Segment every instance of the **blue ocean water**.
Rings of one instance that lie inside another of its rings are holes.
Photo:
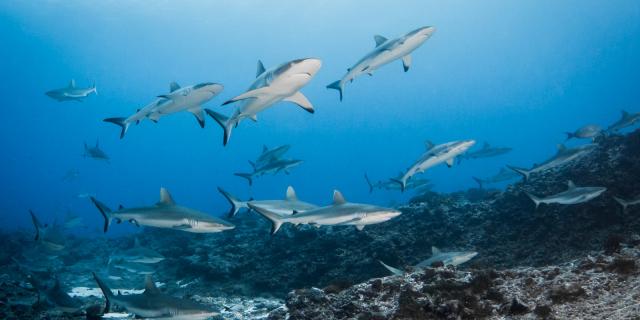
[[[553,154],[564,134],[590,122],[605,126],[618,119],[621,108],[637,112],[640,95],[640,4],[636,1],[499,1],[477,2],[453,1],[331,1],[327,2],[271,1],[169,1],[165,2],[5,1],[0,3],[0,24],[3,115],[0,119],[3,159],[0,173],[3,184],[0,221],[3,228],[32,228],[27,211],[31,207],[45,220],[61,219],[68,209],[82,216],[90,226],[86,232],[96,232],[103,221],[88,199],[75,198],[77,193],[91,193],[113,207],[156,203],[161,185],[169,189],[178,203],[222,216],[229,206],[215,188],[221,186],[242,198],[270,199],[283,197],[286,185],[293,185],[302,199],[319,204],[330,203],[332,190],[339,189],[350,201],[383,204],[408,200],[410,193],[376,191],[371,195],[363,178],[365,172],[375,180],[391,177],[406,169],[424,150],[424,141],[444,142],[467,138],[515,148],[508,156],[464,162],[452,168],[440,166],[424,174],[435,183],[435,191],[450,192],[476,186],[470,176],[489,176],[507,163],[526,167]],[[220,106],[226,100],[245,91],[254,78],[258,58],[268,67],[301,57],[319,57],[324,63],[318,74],[302,91],[317,108],[312,116],[291,103],[280,103],[260,115],[257,124],[246,120],[235,130],[228,146],[222,147],[222,131],[210,117],[202,130],[190,114],[182,113],[162,118],[157,124],[146,121],[130,129],[126,137],[120,141],[118,128],[101,120],[113,116],[128,116],[160,94],[166,93],[171,80],[186,85],[207,82],[220,82],[226,89],[205,107],[230,115],[234,105]],[[433,37],[413,53],[413,66],[405,74],[399,61],[379,69],[373,77],[360,77],[346,87],[344,101],[340,102],[336,92],[325,88],[374,47],[373,34],[394,37],[427,24],[438,28]],[[288,175],[259,177],[252,187],[232,173],[251,170],[247,161],[256,158],[264,145],[274,146],[292,144],[288,156],[306,161]],[[96,82],[99,94],[80,102],[56,102],[43,93],[66,85],[71,78],[81,87]],[[83,141],[92,144],[97,140],[111,158],[110,164],[83,157]],[[67,172],[74,169],[81,174],[72,182],[61,181]],[[112,235],[129,231],[136,227],[123,226],[114,229]]]

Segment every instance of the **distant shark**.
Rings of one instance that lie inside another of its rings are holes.
[[[162,319],[185,319],[196,320],[200,319],[204,320],[218,315],[218,313],[203,305],[187,299],[181,299],[164,294],[157,288],[150,275],[147,275],[145,282],[145,291],[141,294],[134,294],[124,295],[119,293],[116,295],[112,291],[94,272],[93,274],[94,278],[104,295],[106,300],[105,314],[109,312],[113,303],[123,308],[139,317],[145,318]]]
[[[497,183],[512,180],[518,178],[520,175],[512,170],[502,167],[498,173],[490,177],[482,179],[476,177],[472,177],[478,184],[480,189],[482,189],[484,185],[489,184]]]
[[[98,94],[95,83],[90,87],[86,88],[77,88],[73,79],[69,83],[67,87],[52,90],[45,93],[48,96],[60,102],[65,101],[73,101],[82,102],[84,98],[88,97],[92,93]]]
[[[258,61],[257,77],[246,92],[227,101],[223,105],[233,103],[238,101],[242,102],[230,118],[206,108],[206,112],[224,129],[223,145],[227,144],[230,138],[232,129],[238,126],[241,121],[248,118],[257,121],[257,114],[262,111],[281,101],[286,101],[294,103],[301,107],[309,113],[314,113],[314,109],[312,105],[309,101],[300,91],[315,75],[319,70],[321,66],[321,60],[312,58],[293,60],[282,64],[270,69],[266,70],[261,61]]]
[[[633,125],[640,121],[640,112],[631,114],[625,110],[621,111],[621,118],[617,121],[608,127],[606,131],[609,133],[614,133],[619,131],[625,128]]]
[[[603,129],[599,126],[594,124],[589,124],[591,125],[586,125],[580,128],[573,132],[566,132],[567,140],[574,139],[572,138],[581,139],[592,139],[592,141],[602,134]]]
[[[474,140],[465,140],[461,141],[455,141],[437,145],[427,141],[427,151],[398,179],[392,179],[401,185],[401,190],[404,191],[407,185],[407,181],[416,174],[425,172],[428,169],[441,163],[446,163],[449,167],[453,166],[455,158],[465,152],[476,143]]]
[[[283,216],[269,209],[248,203],[249,208],[261,214],[272,222],[271,234],[275,234],[279,229],[283,223],[290,223],[295,225],[306,224],[313,225],[317,227],[324,226],[330,226],[353,225],[360,231],[367,225],[382,223],[400,215],[400,211],[394,209],[381,207],[367,204],[352,203],[348,203],[339,191],[335,190],[334,192],[332,205],[306,211],[302,213],[298,213],[288,216]]]
[[[219,192],[224,196],[231,205],[231,208],[228,215],[231,217],[235,216],[240,209],[244,208],[249,209],[249,204],[268,210],[282,216],[286,216],[304,212],[318,208],[318,206],[299,200],[292,186],[288,186],[286,193],[286,196],[284,200],[257,200],[241,201],[218,186]]]
[[[52,305],[56,309],[66,313],[78,313],[82,311],[82,303],[70,296],[62,286],[59,280],[52,273],[49,277],[53,279],[41,279],[34,274],[28,274],[28,279],[31,284],[38,292],[38,303],[43,298],[48,303]]]
[[[374,189],[397,190],[401,190],[401,187],[399,183],[393,179],[389,179],[384,181],[379,181],[375,183],[371,182],[366,172],[364,176],[369,188],[369,193],[372,193]],[[419,179],[415,178],[407,181],[406,189],[418,189],[429,188],[433,187],[433,186],[428,179]],[[397,180],[400,180],[404,174],[401,172],[398,177],[394,178]]]
[[[474,151],[470,151],[458,157],[459,163],[463,159],[471,159],[486,158],[499,156],[508,153],[512,151],[512,148],[506,147],[492,147],[489,143],[485,142],[482,148],[478,150]]]
[[[261,167],[266,165],[271,162],[275,161],[280,160],[285,153],[287,153],[291,146],[289,145],[284,145],[276,147],[270,149],[265,145],[263,148],[262,152],[256,161],[251,165],[254,167]]]
[[[279,159],[270,162],[266,164],[261,167],[254,167],[254,171],[251,173],[236,173],[233,175],[247,179],[251,186],[253,182],[253,177],[260,176],[271,173],[275,174],[282,171],[289,175],[289,170],[302,164],[303,162],[302,160],[288,159]],[[253,165],[255,164],[249,162]]]
[[[217,218],[196,210],[177,205],[169,193],[165,188],[161,188],[160,193],[160,201],[155,205],[146,207],[130,208],[128,209],[121,206],[117,211],[112,211],[106,206],[93,197],[90,198],[94,204],[104,217],[104,231],[106,233],[113,219],[117,222],[127,221],[138,226],[145,226],[171,229],[195,233],[213,233],[233,229],[234,225],[221,219]]]
[[[605,187],[577,187],[570,179],[568,182],[568,189],[565,191],[557,194],[542,198],[536,196],[527,192],[526,193],[535,204],[536,208],[542,203],[549,204],[555,203],[560,204],[577,204],[589,201],[599,196],[607,190]]]
[[[44,224],[41,223],[32,210],[29,210],[30,215],[34,226],[36,231],[35,240],[43,245],[47,249],[55,251],[59,251],[65,248],[65,237],[62,228],[56,224],[52,225]]]
[[[99,145],[99,141],[97,139],[95,147],[89,147],[85,141],[84,146],[84,157],[89,157],[98,160],[103,160],[109,162],[110,159],[108,155],[101,149]]]
[[[156,122],[163,116],[183,111],[187,111],[193,114],[201,127],[205,127],[205,119],[202,105],[217,96],[224,89],[221,84],[207,82],[185,87],[181,87],[175,82],[170,83],[170,93],[158,96],[158,98],[132,115],[126,118],[108,118],[103,121],[116,124],[122,128],[120,138],[123,138],[132,123],[137,123],[146,118]]]
[[[117,251],[110,255],[110,260],[122,260],[128,262],[148,264],[153,264],[158,263],[164,260],[165,258],[164,256],[156,251],[142,246],[137,238],[135,238],[133,247],[128,249],[124,250]]]
[[[405,72],[409,70],[412,60],[410,54],[432,36],[435,31],[435,27],[428,26],[417,29],[397,38],[389,39],[379,35],[375,35],[374,38],[376,45],[375,49],[367,54],[352,67],[347,69],[347,73],[339,80],[332,83],[327,86],[328,89],[334,89],[339,91],[340,101],[343,99],[343,92],[345,84],[352,81],[357,77],[364,74],[372,75],[374,71],[381,67],[398,59],[402,59],[403,67]]]
[[[448,252],[441,252],[437,247],[432,247],[432,256],[429,258],[417,264],[414,268],[419,270],[424,269],[432,266],[436,262],[442,262],[444,266],[452,265],[453,266],[457,266],[467,262],[476,256],[478,253],[474,251]],[[382,265],[391,272],[396,275],[404,275],[405,271],[392,267],[379,260]]]
[[[558,167],[577,159],[589,153],[598,146],[595,144],[590,144],[584,145],[574,148],[568,148],[561,144],[559,144],[557,154],[540,164],[534,165],[534,167],[530,169],[519,168],[512,166],[507,166],[507,167],[523,176],[525,181],[529,180],[531,174],[541,172]]]

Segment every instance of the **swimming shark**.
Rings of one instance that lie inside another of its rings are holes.
[[[89,147],[85,141],[84,145],[84,149],[85,153],[82,155],[85,157],[89,157],[98,160],[103,160],[109,162],[109,156],[101,149],[99,145],[99,141],[97,139],[95,147]]]
[[[374,189],[401,190],[400,184],[394,180],[390,179],[383,181],[379,181],[373,184],[365,172],[365,180],[369,187],[369,193],[372,193]],[[417,178],[408,180],[405,187],[407,190],[414,189],[419,189],[431,186],[430,180],[426,179],[419,179]],[[404,174],[401,172],[398,177],[394,178],[398,181]]]
[[[573,132],[564,132],[567,136],[567,141],[573,138],[582,139],[590,139],[594,140],[602,134],[603,129],[599,126],[594,124],[589,124],[591,125],[586,125],[580,128]]]
[[[606,131],[609,133],[614,133],[619,131],[625,128],[633,125],[639,121],[640,121],[640,112],[631,114],[629,112],[622,110],[621,113],[621,118],[617,121],[608,127]]]
[[[238,211],[243,208],[249,209],[248,203],[263,208],[282,216],[286,216],[304,212],[318,208],[318,206],[299,200],[293,187],[289,186],[286,191],[286,195],[284,200],[256,200],[242,201],[232,195],[218,186],[218,190],[227,200],[231,206],[229,213],[229,217],[235,216]]]
[[[463,159],[471,159],[486,158],[499,156],[508,153],[512,151],[512,148],[506,147],[492,147],[489,143],[485,142],[482,148],[478,150],[474,151],[469,151],[457,158],[459,163]]]
[[[154,122],[158,122],[161,117],[167,115],[183,111],[187,111],[193,114],[201,127],[204,128],[205,124],[205,119],[202,105],[215,97],[225,88],[220,84],[208,82],[185,87],[181,87],[175,82],[170,83],[170,93],[158,96],[158,98],[128,117],[108,118],[102,121],[113,123],[121,127],[121,133],[120,138],[123,138],[132,123],[138,123],[143,119],[147,118]]]
[[[156,272],[154,267],[149,264],[140,263],[136,262],[132,262],[120,259],[109,259],[108,266],[113,268],[118,269],[131,273],[139,275],[148,275],[153,274]]]
[[[128,262],[148,264],[153,264],[158,263],[164,260],[165,258],[163,255],[152,249],[144,247],[140,245],[139,240],[135,238],[133,247],[125,250],[121,250],[117,251],[110,255],[110,260],[122,260]]]
[[[138,226],[145,226],[171,229],[195,233],[213,233],[233,229],[234,225],[223,220],[193,209],[177,205],[169,193],[165,188],[160,188],[160,201],[156,204],[152,206],[133,208],[125,208],[121,206],[117,211],[112,211],[105,205],[91,196],[91,200],[104,217],[104,231],[106,233],[113,219],[118,223],[123,221],[127,221]]]
[[[70,229],[78,227],[83,226],[83,221],[82,217],[79,216],[68,210],[65,215],[63,224],[64,228],[69,229]]]
[[[557,153],[554,156],[540,164],[536,164],[533,168],[529,169],[520,168],[507,165],[508,168],[522,175],[525,181],[529,180],[531,174],[544,171],[558,167],[577,159],[589,153],[598,146],[595,144],[588,144],[573,148],[566,148],[563,144],[559,144]]]
[[[51,279],[44,279],[32,273],[27,274],[29,283],[38,291],[38,302],[41,302],[42,299],[51,305],[56,309],[66,313],[76,313],[82,311],[82,303],[70,296],[62,286],[58,278],[49,273]]]
[[[303,160],[287,159],[279,159],[270,162],[265,165],[261,167],[254,167],[254,171],[251,173],[234,173],[234,175],[247,179],[250,185],[252,185],[254,177],[260,176],[271,173],[276,174],[281,171],[286,172],[284,173],[289,174],[289,170],[303,163]],[[250,164],[255,165],[251,161]]]
[[[557,194],[542,198],[536,196],[530,193],[525,192],[535,204],[537,209],[541,203],[550,204],[554,203],[561,204],[577,204],[589,201],[599,196],[607,190],[605,187],[577,187],[570,179],[567,184],[569,188],[565,191]]]
[[[80,175],[80,174],[79,170],[75,169],[70,169],[62,178],[61,180],[67,182],[73,181],[73,180],[77,179]]]
[[[640,196],[632,200],[625,200],[621,198],[613,196],[614,200],[620,204],[625,212],[629,206],[633,206],[639,204],[640,204]]]
[[[60,102],[65,101],[75,101],[82,102],[82,99],[88,97],[92,93],[97,94],[95,83],[90,87],[86,88],[77,88],[75,84],[75,80],[72,79],[69,83],[67,87],[52,90],[45,93],[48,96]]]
[[[432,36],[435,31],[435,27],[428,26],[419,28],[397,38],[389,39],[379,35],[375,35],[374,38],[376,45],[375,49],[368,53],[350,68],[347,69],[347,73],[339,80],[332,83],[327,86],[328,89],[334,89],[339,91],[340,102],[343,98],[343,92],[345,84],[352,81],[357,77],[364,74],[372,75],[374,71],[381,67],[398,59],[402,59],[403,68],[406,73],[411,65],[412,59],[410,54]]]
[[[321,67],[321,60],[313,58],[307,58],[293,60],[282,64],[270,69],[266,70],[261,61],[258,61],[257,76],[255,80],[246,92],[227,101],[223,105],[237,102],[241,103],[230,118],[209,109],[204,110],[224,129],[223,146],[228,143],[233,128],[237,127],[240,122],[247,118],[257,121],[257,114],[281,101],[286,101],[294,103],[310,113],[314,113],[314,108],[309,101],[300,91],[315,75]]]
[[[429,259],[424,260],[413,267],[415,269],[421,270],[432,266],[436,262],[442,262],[444,266],[452,265],[453,266],[457,266],[467,262],[476,256],[478,253],[474,251],[448,252],[441,252],[437,247],[432,246],[432,255]],[[399,269],[390,266],[379,260],[381,264],[395,275],[403,275],[406,273]]]
[[[262,152],[256,161],[251,165],[254,167],[261,167],[266,165],[270,162],[275,161],[281,159],[284,154],[290,149],[291,145],[284,145],[276,147],[270,149],[265,145],[263,148]]]
[[[512,170],[502,167],[498,173],[490,177],[483,179],[475,177],[471,177],[478,183],[480,189],[482,189],[484,184],[490,184],[502,182],[512,180],[519,177],[520,175]]]
[[[150,275],[147,275],[145,279],[145,291],[141,294],[134,294],[124,295],[119,293],[115,295],[104,281],[99,278],[94,272],[93,275],[94,278],[101,290],[106,300],[105,314],[109,312],[113,303],[123,308],[139,317],[155,319],[181,319],[188,320],[207,319],[218,315],[218,313],[203,305],[187,299],[182,299],[164,294],[157,288]]]
[[[460,141],[455,141],[437,145],[427,141],[427,151],[398,179],[394,179],[392,180],[401,185],[401,191],[406,191],[407,181],[415,175],[415,174],[422,173],[428,169],[441,163],[446,163],[449,167],[453,166],[456,157],[464,153],[475,144],[475,140],[464,140]]]
[[[272,222],[271,234],[275,234],[284,223],[290,223],[295,225],[306,224],[313,225],[317,227],[324,226],[330,226],[353,225],[360,231],[367,225],[382,223],[400,215],[400,211],[368,204],[351,203],[347,202],[341,193],[335,189],[333,196],[333,204],[328,206],[316,208],[302,213],[298,213],[288,216],[283,216],[269,209],[248,203],[249,208],[264,216]]]
[[[36,231],[35,240],[36,241],[41,244],[47,249],[55,251],[59,251],[65,248],[65,237],[62,228],[56,224],[51,225],[47,224],[42,224],[36,216],[32,210],[29,210],[30,215],[34,226]]]

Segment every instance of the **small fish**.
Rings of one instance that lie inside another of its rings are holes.
[[[575,138],[580,139],[590,139],[594,140],[602,134],[603,129],[599,126],[594,124],[589,124],[591,125],[586,125],[580,128],[573,132],[566,132],[567,140]]]

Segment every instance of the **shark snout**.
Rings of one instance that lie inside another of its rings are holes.
[[[322,65],[322,64],[321,60],[314,58],[308,58],[304,59],[301,59],[296,66],[297,70],[299,67],[300,73],[305,73],[309,74],[309,76],[313,77],[318,72]]]
[[[418,32],[420,34],[426,37],[430,37],[436,30],[436,28],[432,26],[425,26],[427,27],[420,28]]]

